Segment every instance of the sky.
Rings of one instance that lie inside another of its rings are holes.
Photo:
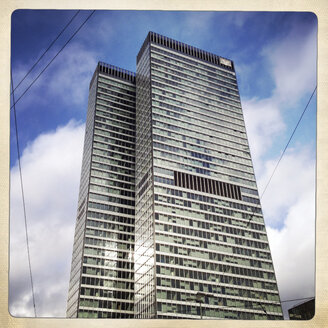
[[[37,317],[65,317],[66,305],[78,196],[89,82],[99,60],[132,71],[136,71],[136,56],[148,32],[153,31],[234,61],[246,126],[259,192],[262,193],[316,85],[317,18],[313,13],[281,12],[190,12],[158,11],[96,11],[82,28],[16,105],[18,128],[30,250]],[[315,93],[293,138],[261,200],[281,301],[315,296],[315,184],[316,154],[316,97]],[[22,196],[19,181],[16,140],[13,111],[11,111],[10,160],[10,242],[9,309],[11,315],[18,317],[34,316],[25,237]],[[12,15],[11,53],[13,84],[17,84],[77,11],[49,10],[17,10]],[[62,47],[91,12],[81,10],[73,21],[27,78],[15,91],[16,100]],[[282,303],[284,313],[299,301]]]

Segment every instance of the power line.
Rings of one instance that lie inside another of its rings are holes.
[[[304,109],[293,131],[282,153],[271,175],[269,180],[264,189],[260,197],[260,199],[262,198],[277,168],[281,160],[284,155],[286,150],[288,147],[292,139],[297,128],[298,128],[299,124],[302,119],[307,108],[317,88],[317,86],[316,85],[309,99],[307,104]]]
[[[271,175],[261,195],[260,194],[260,198],[261,200],[267,188],[271,181],[273,176],[283,157],[293,137],[308,107],[309,103],[310,103],[315,92],[317,88],[317,86],[316,85],[304,109],[293,131],[282,153]],[[247,224],[247,227],[252,219],[253,219],[255,212],[254,210]]]
[[[12,91],[11,94],[17,89],[30,73],[40,61],[44,56],[50,49],[53,45],[59,38],[66,29],[71,23],[78,14],[81,11],[79,10],[78,10],[66,25],[53,41],[51,43],[48,47],[42,54],[40,57],[33,65],[28,71],[25,75]]]
[[[34,291],[33,282],[33,278],[32,274],[30,256],[29,243],[27,227],[27,223],[26,210],[23,183],[21,166],[20,155],[20,151],[18,135],[17,121],[15,103],[14,90],[13,85],[12,70],[10,71],[11,75],[11,79],[12,95],[13,100],[14,116],[15,125],[16,141],[17,147],[18,159],[20,178],[21,189],[22,195],[23,209],[24,215],[25,229],[26,241],[28,260],[30,277],[32,293],[32,297],[35,317],[36,317],[36,309]]]
[[[288,300],[280,301],[281,303],[286,302],[299,301],[300,300],[311,299],[315,297],[314,296],[310,297],[303,298]]]
[[[11,107],[10,109],[12,109],[15,104],[22,98],[31,87],[38,79],[43,73],[50,65],[61,52],[68,44],[90,18],[95,12],[95,10],[94,9],[91,13],[84,21],[80,26],[73,34],[64,45],[51,60],[45,67],[38,75],[30,84],[16,101]]]

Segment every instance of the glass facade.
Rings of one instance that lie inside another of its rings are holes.
[[[135,74],[104,63],[99,63],[90,85],[88,109],[79,198],[68,301],[67,312],[67,317],[116,318],[132,318],[134,314],[134,265],[133,254],[134,248],[135,180]]]
[[[233,62],[229,60],[154,33],[150,31],[137,57],[136,74],[100,62],[90,84],[89,100],[78,210],[74,243],[67,317],[194,319],[283,319],[279,295],[252,164]]]
[[[154,33],[150,32],[138,55],[137,64],[136,191],[136,252],[135,261],[136,293],[135,314],[137,318],[182,318],[191,319],[200,318],[263,319],[282,319],[281,306],[251,159],[233,63],[228,60]]]

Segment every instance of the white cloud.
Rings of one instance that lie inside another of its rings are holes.
[[[34,107],[41,104],[47,106],[47,102],[64,102],[72,108],[76,105],[84,105],[87,100],[89,84],[93,73],[96,68],[99,56],[98,52],[87,49],[79,43],[70,43],[58,56],[35,82],[24,96],[24,101],[19,101],[20,109],[25,108]],[[60,48],[50,50],[47,54],[27,77],[15,92],[15,96],[16,102],[19,97],[45,67],[56,54]],[[17,86],[26,73],[34,63],[34,60],[27,63],[19,63],[15,65],[15,71],[13,72],[14,86]]]
[[[288,149],[278,167],[262,200],[262,205],[280,293],[281,300],[287,300],[314,296],[315,244],[315,156],[313,150],[306,145],[296,143],[293,149]],[[249,141],[260,194],[268,181],[280,156],[272,151],[277,137],[281,138],[286,130],[287,111],[300,104],[305,95],[311,93],[315,85],[316,73],[316,29],[307,35],[293,28],[286,37],[266,47],[262,53],[270,64],[271,72],[275,86],[271,96],[264,99],[253,99],[243,100],[243,108]],[[293,303],[282,303],[284,314]]]
[[[283,159],[262,200],[265,220],[279,288],[281,300],[288,300],[312,296],[314,296],[314,279],[315,261],[314,257],[315,241],[315,159],[309,148],[304,147],[300,147],[287,152]],[[271,160],[266,163],[266,172],[262,176],[259,182],[260,190],[264,187],[276,164],[277,160]],[[283,302],[283,307],[290,307],[292,304]]]
[[[310,191],[313,195],[315,191],[315,159],[313,154],[309,148],[300,146],[287,151],[279,164],[279,167],[276,171],[262,199],[262,204],[264,208],[264,214],[267,223],[271,226],[275,226],[278,224],[282,224],[288,210],[293,209],[293,207],[297,205],[304,196],[304,194]],[[264,167],[265,170],[258,180],[258,185],[260,194],[262,193],[277,163],[278,157],[265,162]]]
[[[275,80],[276,87],[273,96],[280,101],[292,105],[298,102],[303,97],[306,92],[312,92],[316,84],[316,51],[317,45],[316,28],[311,31],[308,35],[305,35],[295,27],[287,36],[285,39],[277,41],[264,49],[263,53],[267,58],[273,69],[273,76]]]
[[[262,158],[270,148],[274,142],[275,138],[280,137],[285,128],[286,127],[280,112],[279,107],[275,102],[270,99],[264,99],[260,100],[256,99],[243,100],[242,103],[246,127],[254,165],[256,173],[259,175],[262,171]]]
[[[315,194],[313,189],[303,191],[297,202],[289,208],[285,222],[284,228],[280,230],[268,227],[267,230],[272,255],[275,266],[275,270],[279,288],[281,301],[315,296],[315,202]],[[291,307],[291,303],[284,303],[283,308]]]
[[[78,192],[82,155],[84,125],[71,121],[65,126],[59,127],[54,131],[42,134],[26,147],[21,158],[31,257],[31,261],[37,311],[38,316],[64,316],[68,287],[70,265],[72,250]],[[11,171],[11,188],[10,192],[11,202],[10,229],[10,301],[9,305],[10,313],[15,316],[33,316],[33,312],[25,238],[24,220],[22,206],[18,168],[16,164]]]
[[[53,97],[59,96],[63,100],[70,104],[81,104],[85,102],[87,98],[89,85],[92,75],[96,67],[99,57],[97,52],[86,49],[78,43],[70,44],[68,50],[61,53],[61,57],[56,60],[47,79],[48,87],[48,92]]]
[[[291,110],[291,107],[300,102],[304,95],[313,91],[315,85],[316,75],[316,29],[305,35],[301,33],[294,28],[285,38],[277,41],[264,49],[262,53],[270,64],[275,85],[272,96],[264,99],[245,99],[242,101],[248,135],[254,162],[257,173],[261,174],[261,165],[260,161],[274,143],[274,139],[284,133],[285,129],[284,116],[287,110]]]

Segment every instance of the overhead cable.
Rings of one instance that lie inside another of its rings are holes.
[[[39,78],[50,65],[62,51],[74,37],[95,12],[95,10],[94,9],[91,13],[84,21],[63,46],[51,60],[45,67],[38,75],[29,85],[16,101],[10,108],[11,109],[12,109],[14,105],[18,103],[18,102],[27,92],[32,86]]]
[[[302,119],[306,111],[317,88],[317,86],[316,85],[304,109],[293,131],[282,153],[271,175],[260,197],[261,200],[267,188],[271,181],[274,174],[275,174],[276,170],[280,163],[291,141]],[[255,213],[254,210],[247,224],[247,227],[252,219],[253,219]]]
[[[81,10],[77,10],[77,11],[74,15],[66,25],[57,36],[50,44],[48,47],[42,54],[39,58],[28,71],[18,84],[15,87],[12,91],[11,94],[17,89],[30,73],[40,61],[44,56],[50,49],[53,45],[56,42],[66,29],[72,22],[76,16],[77,16],[80,11]]]
[[[23,182],[21,166],[19,141],[18,134],[17,120],[15,102],[14,91],[12,73],[12,69],[11,71],[11,87],[13,91],[12,91],[14,119],[15,125],[16,141],[18,157],[18,161],[20,177],[21,192],[22,194],[23,210],[24,216],[25,228],[26,244],[28,259],[29,270],[31,286],[33,304],[34,312],[35,318],[36,316],[36,311],[35,298],[33,280],[31,265],[30,254],[29,240],[28,236],[27,221],[26,210],[24,193]]]

